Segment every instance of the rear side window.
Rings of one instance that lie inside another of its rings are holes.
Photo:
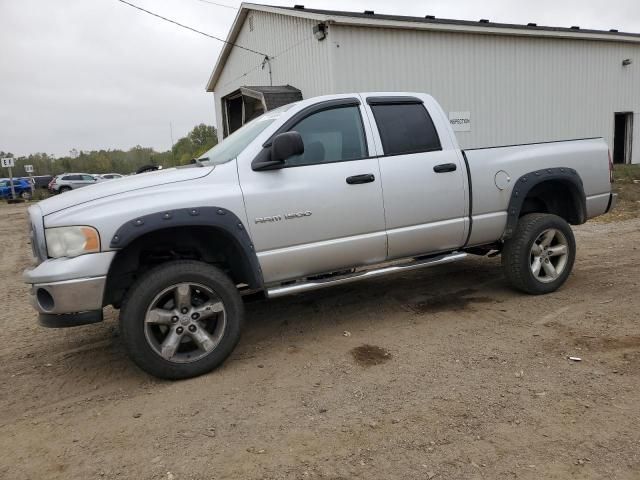
[[[67,176],[65,176],[60,180],[67,181],[75,180],[75,177],[77,176],[71,175]]]
[[[441,150],[441,144],[436,129],[430,116],[423,104],[380,104],[371,106],[379,131],[385,155],[397,155]]]

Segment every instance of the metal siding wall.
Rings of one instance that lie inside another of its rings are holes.
[[[464,148],[599,136],[603,136],[611,147],[613,142],[614,111],[631,111],[635,112],[633,162],[640,164],[640,45],[621,43],[419,31],[410,30],[332,26],[329,38],[333,53],[334,88],[320,93],[339,93],[355,91],[417,91],[430,93],[441,103],[445,111],[471,111],[472,132],[457,132],[458,139]],[[626,68],[621,65],[624,58],[632,58],[635,62]]]
[[[330,55],[329,41],[316,41],[312,29],[317,22],[309,20],[264,12],[252,11],[254,29],[250,32],[248,16],[235,43],[276,57],[272,62],[273,85],[291,85],[301,90],[304,98],[325,94],[331,89]],[[232,48],[223,71],[215,87],[216,111],[217,125],[222,127],[221,98],[243,86],[269,85],[268,67],[261,69],[262,57],[238,48]],[[220,136],[223,128],[219,128]]]

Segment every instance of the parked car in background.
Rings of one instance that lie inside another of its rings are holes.
[[[50,182],[48,188],[51,193],[59,193],[92,185],[98,182],[95,176],[85,173],[66,173],[57,176]]]
[[[95,177],[99,180],[97,181],[116,179],[125,177],[124,176],[124,175],[116,173],[109,173],[105,174],[98,175]]]
[[[31,199],[31,187],[30,183],[28,179],[18,178],[13,178],[13,184],[16,198]],[[12,197],[10,179],[0,179],[0,198],[5,199],[11,199]]]
[[[36,188],[38,188],[47,189],[49,184],[53,179],[54,177],[51,175],[40,175],[38,176],[34,176],[32,177],[35,189]]]
[[[160,170],[163,168],[161,165],[148,164],[141,167],[135,172],[137,174],[146,173],[155,171]]]

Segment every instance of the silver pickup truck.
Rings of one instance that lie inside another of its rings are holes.
[[[155,376],[174,379],[192,377],[212,370],[227,358],[239,340],[244,316],[242,295],[261,291],[270,298],[461,260],[469,254],[501,253],[505,275],[514,287],[532,295],[555,291],[566,281],[574,263],[576,247],[571,227],[610,210],[616,201],[611,191],[611,164],[606,143],[600,138],[466,150],[460,149],[445,113],[431,96],[418,93],[363,93],[326,96],[300,101],[262,115],[235,132],[188,167],[153,172],[102,183],[45,200],[29,208],[35,266],[24,273],[42,326],[65,327],[102,321],[103,307],[110,305],[120,310],[121,336],[134,363]]]

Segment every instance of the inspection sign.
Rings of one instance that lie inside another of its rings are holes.
[[[466,111],[467,112],[449,112],[449,119],[451,126],[454,131],[462,132],[467,131],[471,131],[471,116],[470,112]]]

